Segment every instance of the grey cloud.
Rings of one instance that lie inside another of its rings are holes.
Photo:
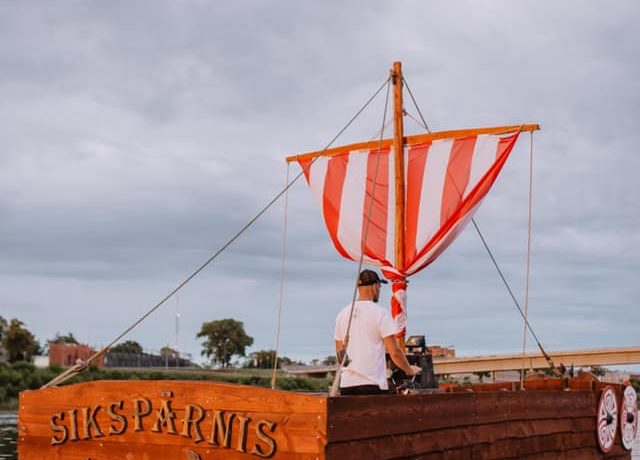
[[[41,339],[69,330],[97,344],[105,344],[127,323],[166,293],[236,232],[282,188],[285,176],[284,155],[321,149],[384,80],[394,59],[403,61],[406,78],[432,130],[539,121],[543,130],[535,134],[532,280],[530,298],[532,321],[549,349],[633,344],[636,340],[638,226],[637,133],[640,58],[636,20],[639,7],[632,0],[609,5],[605,15],[599,2],[540,3],[458,2],[435,7],[417,2],[368,2],[305,4],[285,1],[227,5],[190,1],[147,4],[142,2],[68,3],[63,6],[40,2],[0,7],[0,86],[5,102],[0,108],[3,137],[0,153],[0,275],[4,293],[0,300],[0,315],[23,317]],[[517,351],[521,343],[522,323],[471,226],[440,260],[415,277],[409,288],[410,331],[426,333],[436,343],[456,345],[460,354]],[[183,346],[198,355],[195,334],[202,321],[228,316],[243,319],[259,348],[273,347],[283,219],[281,201],[183,292]],[[283,344],[284,354],[309,358],[331,353],[333,316],[350,297],[355,266],[337,257],[303,180],[290,191]],[[524,297],[524,268],[527,232],[528,138],[524,135],[476,218],[519,299]],[[172,340],[175,299],[132,336],[156,349]],[[338,143],[369,139],[380,128],[384,99],[380,97]],[[44,324],[40,318],[48,310],[62,313]],[[407,120],[408,131],[417,132],[416,124]],[[405,108],[418,115],[408,100]]]

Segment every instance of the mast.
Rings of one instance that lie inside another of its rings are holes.
[[[391,73],[394,92],[394,136],[393,140],[395,175],[395,264],[398,269],[404,269],[404,244],[405,222],[405,194],[404,171],[404,142],[403,119],[403,88],[401,62],[394,62]]]
[[[394,133],[393,144],[395,169],[394,173],[395,179],[395,243],[394,253],[395,261],[395,267],[403,272],[405,261],[404,241],[405,233],[405,206],[404,153],[403,104],[403,87],[401,62],[394,62],[391,74],[394,91]],[[394,319],[402,325],[402,329],[396,336],[400,346],[404,350],[405,346],[406,318],[406,307],[404,299],[406,299],[406,281],[403,276],[401,279],[392,280],[391,312]]]

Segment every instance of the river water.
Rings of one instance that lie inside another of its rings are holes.
[[[17,413],[0,413],[0,460],[17,460]],[[640,460],[640,434],[636,439],[632,453],[632,460]]]
[[[17,460],[17,413],[4,413],[0,412],[0,459],[4,460],[8,459]]]

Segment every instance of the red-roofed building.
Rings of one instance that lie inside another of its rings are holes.
[[[437,345],[430,345],[429,348],[431,352],[433,358],[444,358],[446,359],[451,358],[455,358],[455,349],[451,348],[444,347]]]
[[[70,367],[76,364],[80,360],[85,361],[95,353],[95,350],[85,344],[62,343],[56,342],[49,342],[49,366],[55,366]],[[95,362],[94,365],[98,367],[104,367],[104,357],[100,356]]]

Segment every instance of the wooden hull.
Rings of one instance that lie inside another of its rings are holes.
[[[132,460],[183,459],[187,460],[272,458],[281,459],[500,459],[512,458],[567,459],[630,459],[630,452],[624,450],[618,434],[612,450],[606,454],[599,449],[596,432],[596,415],[601,385],[594,382],[563,385],[559,379],[528,384],[528,391],[508,391],[509,385],[491,385],[457,388],[442,393],[387,396],[329,397],[210,382],[162,381],[99,381],[21,393],[19,412],[19,459],[24,460],[126,459]]]

